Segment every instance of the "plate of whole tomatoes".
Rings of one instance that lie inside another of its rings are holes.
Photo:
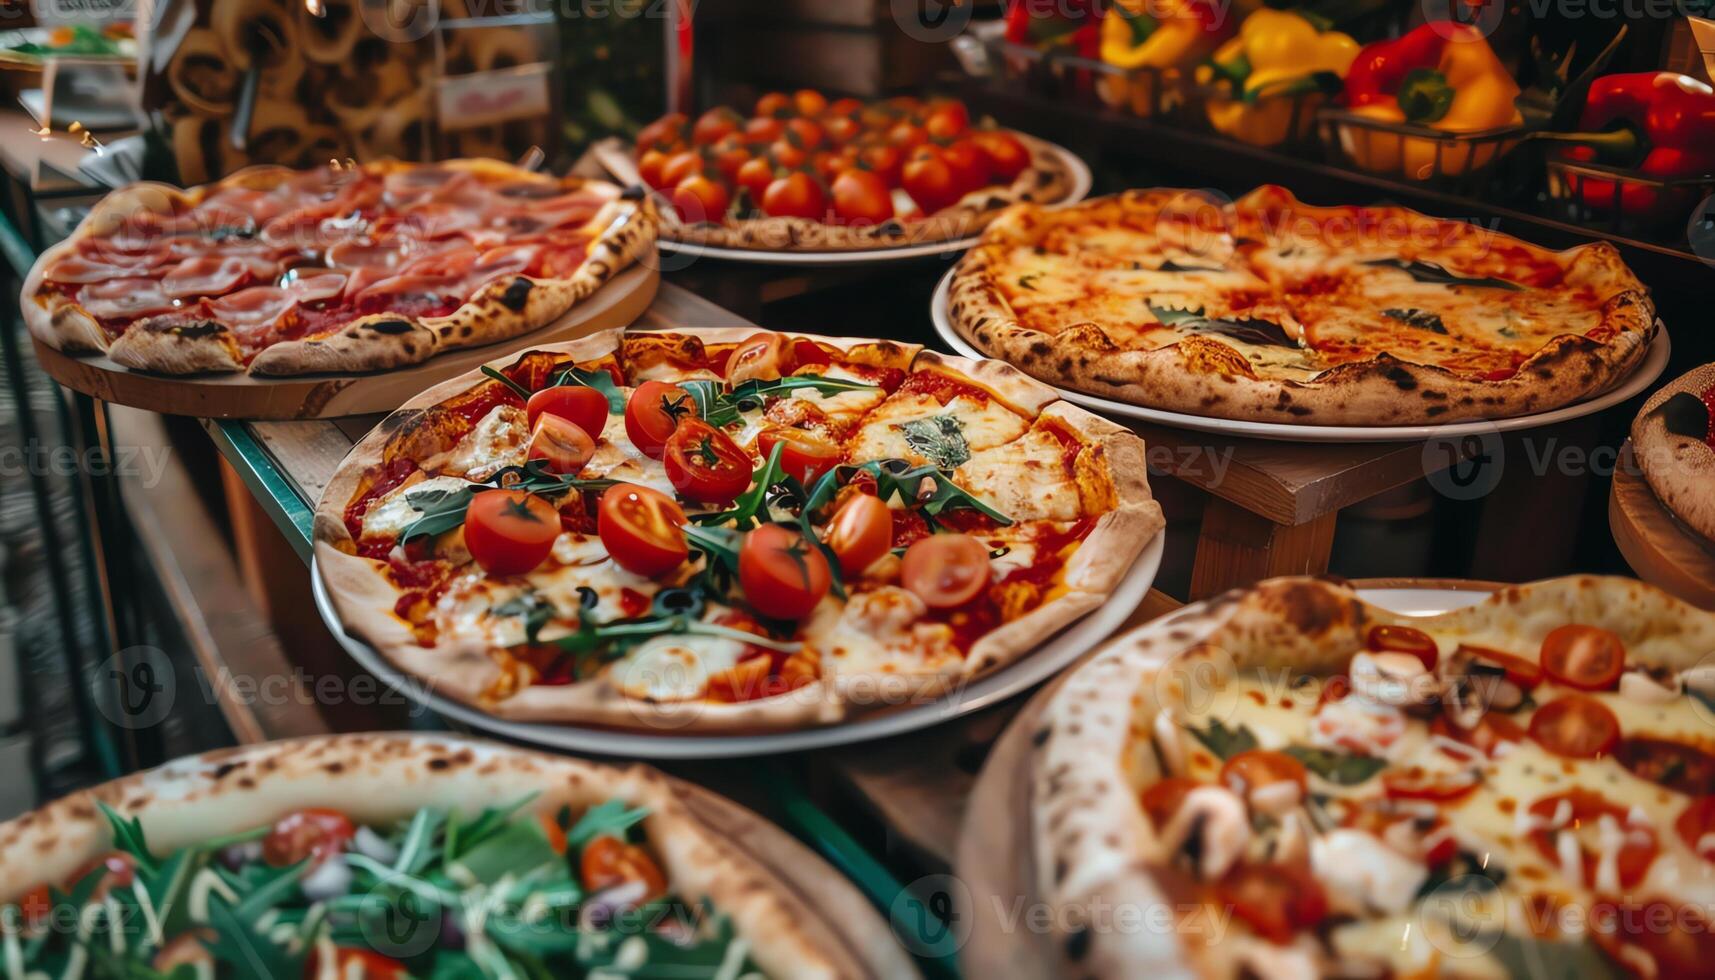
[[[1005,208],[1018,202],[1071,203],[1089,193],[1089,167],[1066,149],[987,121],[973,121],[963,102],[952,99],[831,100],[811,89],[791,93],[769,92],[750,107],[716,106],[697,115],[667,114],[642,129],[633,145],[612,141],[596,146],[597,159],[620,179],[648,186],[663,202],[662,248],[678,253],[766,263],[839,264],[911,258],[961,251]]]

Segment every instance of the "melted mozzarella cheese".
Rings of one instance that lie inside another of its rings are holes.
[[[699,635],[657,636],[640,644],[610,668],[610,675],[626,696],[657,702],[690,700],[700,697],[706,689],[710,678],[735,666],[745,649],[745,644],[734,639]]]
[[[843,607],[836,601],[826,600],[818,606],[804,632],[820,648],[826,673],[832,675],[842,669],[860,672],[903,673],[932,672],[960,657],[952,642],[952,629],[945,624],[921,621],[929,610],[915,594],[896,586],[886,586],[853,595]]]
[[[907,441],[905,423],[940,416],[949,416],[955,420],[966,447],[972,454],[1013,441],[1026,431],[1025,419],[993,399],[979,399],[961,395],[952,398],[944,406],[933,397],[917,394],[895,394],[870,414],[849,447],[850,458],[860,460],[900,458],[919,464],[930,461]]]
[[[660,491],[670,497],[675,497],[676,493],[660,460],[652,459],[636,448],[626,436],[623,416],[610,414],[594,453],[579,475],[587,479],[605,478],[643,485]]]
[[[498,405],[482,418],[469,434],[464,436],[451,452],[446,468],[479,482],[485,480],[506,466],[520,465],[524,462],[529,433],[525,411],[513,405]]]
[[[459,490],[469,485],[469,481],[454,476],[438,476],[433,478],[406,483],[389,492],[371,504],[361,521],[364,536],[390,536],[398,534],[423,514],[410,503],[409,495],[439,491],[447,492]]]
[[[540,569],[527,575],[528,579],[541,597],[566,614],[584,609],[582,588],[593,590],[598,600],[591,611],[598,620],[606,621],[627,616],[624,592],[629,591],[649,599],[662,587],[656,581],[625,570],[608,557],[595,562]],[[584,557],[594,557],[592,552]]]
[[[1366,831],[1338,827],[1311,841],[1310,850],[1312,868],[1327,890],[1335,908],[1358,915],[1375,911],[1390,913],[1403,911],[1410,906],[1429,873],[1425,865],[1396,851]]]
[[[1080,517],[1082,507],[1078,487],[1064,465],[1065,449],[1058,439],[1036,428],[1020,438],[997,447],[977,452],[953,474],[954,482],[1016,521],[1031,520],[1071,521]]]

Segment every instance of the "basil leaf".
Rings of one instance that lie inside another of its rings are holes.
[[[1287,334],[1282,327],[1269,321],[1251,318],[1240,320],[1208,318],[1199,310],[1188,310],[1159,307],[1149,304],[1150,312],[1164,325],[1199,333],[1212,333],[1255,345],[1297,348],[1300,344]]]
[[[522,593],[492,608],[493,615],[519,617],[524,621],[526,643],[535,644],[541,631],[558,613],[552,603],[542,598],[539,593],[530,591]]]
[[[508,874],[523,878],[540,868],[555,865],[564,868],[564,860],[551,846],[539,821],[527,819],[511,820],[470,849],[457,860],[456,866],[467,872],[476,881],[489,886]]]
[[[1382,311],[1383,316],[1400,321],[1415,328],[1444,335],[1448,332],[1441,318],[1435,313],[1417,309],[1401,309],[1389,308]]]
[[[511,389],[519,398],[527,402],[531,396],[531,392],[513,379],[501,372],[485,364],[480,367],[481,373]]]
[[[906,421],[901,427],[905,441],[908,446],[944,470],[956,469],[970,459],[971,453],[959,422],[951,413]]]
[[[1505,976],[1540,978],[1544,980],[1619,980],[1626,975],[1587,938],[1581,940],[1559,941],[1518,935],[1511,932],[1502,932],[1488,953],[1501,967]],[[1473,942],[1486,941],[1473,936]]]
[[[1286,748],[1284,752],[1303,763],[1307,769],[1329,782],[1344,786],[1356,785],[1367,781],[1387,766],[1385,760],[1359,755],[1338,753],[1324,749],[1294,745]]]
[[[1490,277],[1464,277],[1451,272],[1438,264],[1420,260],[1409,261],[1396,258],[1365,260],[1364,265],[1392,268],[1405,272],[1418,282],[1447,285],[1457,285],[1522,291],[1525,287],[1506,280]]]
[[[406,499],[410,506],[423,514],[404,529],[399,538],[399,544],[406,544],[418,538],[435,536],[452,530],[463,524],[470,503],[479,484],[452,490],[433,490],[406,492]]]
[[[1228,729],[1219,719],[1211,719],[1207,728],[1201,729],[1190,725],[1186,726],[1187,731],[1219,758],[1226,761],[1241,752],[1258,748],[1258,743],[1253,733],[1242,724],[1235,729]]]

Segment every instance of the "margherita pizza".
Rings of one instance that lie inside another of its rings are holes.
[[[1715,543],[1715,365],[1707,365],[1684,376],[1652,395],[1632,426],[1633,449],[1641,472],[1658,499],[1683,523],[1710,541]]]
[[[1071,676],[1045,709],[1034,764],[1034,845],[1038,879],[1057,907],[1171,910],[1154,928],[1096,931],[1070,925],[1061,938],[1080,975],[1308,978],[1326,976],[1686,978],[1715,976],[1715,662],[1715,618],[1636,581],[1580,576],[1509,588],[1474,606],[1433,617],[1403,617],[1364,603],[1348,588],[1311,579],[1277,579],[1203,603],[1115,641]]]
[[[431,389],[390,417],[355,447],[325,491],[315,518],[316,561],[343,628],[434,689],[503,717],[632,726],[761,729],[812,725],[924,695],[1011,661],[1105,600],[1163,521],[1148,489],[1142,442],[1131,432],[1060,401],[1051,389],[1001,364],[944,357],[911,345],[719,329],[665,333],[612,331],[509,358]]]
[[[403,980],[408,977],[852,977],[851,957],[833,949],[795,893],[693,816],[664,777],[641,767],[623,769],[452,737],[352,735],[281,742],[188,758],[81,792],[0,826],[0,947],[7,977],[263,978],[267,980]]]
[[[377,370],[421,362],[439,351],[505,340],[547,325],[654,247],[653,207],[602,182],[549,177],[488,160],[455,160],[427,166],[392,162],[301,170],[258,166],[188,192],[157,184],[136,184],[105,197],[67,240],[43,253],[24,284],[21,306],[36,338],[67,352],[103,352],[122,366],[163,373],[236,372],[271,375]]]
[[[1610,245],[1599,243],[1555,253],[1471,224],[1389,207],[1313,207],[1299,203],[1282,187],[1265,186],[1224,207],[1198,191],[1134,191],[1057,210],[1020,206],[998,218],[958,267],[951,286],[950,322],[973,345],[1055,385],[1162,410],[1239,420],[1372,426],[1511,417],[1567,405],[1608,389],[1640,363],[1657,327],[1647,292]]]
[[[1075,187],[1062,151],[1023,134],[990,126],[973,126],[964,104],[956,100],[903,97],[868,104],[848,97],[831,102],[815,90],[764,94],[747,115],[725,106],[709,109],[694,121],[675,112],[641,130],[630,160],[609,160],[610,170],[638,178],[665,197],[662,237],[673,241],[733,248],[788,251],[842,251],[949,241],[973,235],[1006,207],[1022,201],[1052,203],[1067,200]]]

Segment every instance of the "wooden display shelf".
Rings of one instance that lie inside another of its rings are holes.
[[[1715,610],[1715,544],[1705,541],[1683,525],[1657,498],[1638,468],[1629,440],[1622,450],[1609,501],[1608,515],[1616,544],[1639,578],[1700,607]]]

